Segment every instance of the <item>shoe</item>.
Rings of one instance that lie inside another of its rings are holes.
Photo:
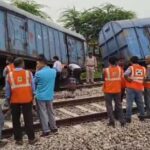
[[[18,145],[23,145],[23,141],[21,140],[16,140],[15,144]]]
[[[57,134],[58,133],[58,129],[52,129],[51,132],[53,134]]]
[[[138,116],[138,117],[140,121],[144,121],[145,120],[145,116]]]
[[[131,123],[131,118],[126,118],[126,122],[129,123]]]
[[[36,138],[32,139],[34,140],[29,140],[29,144],[32,145],[33,145],[39,140]]]
[[[111,126],[115,128],[115,122],[109,122],[107,125],[107,126]]]
[[[8,142],[6,141],[1,141],[0,139],[0,148],[4,147]]]
[[[121,124],[121,127],[124,127],[126,123],[124,122],[119,123]]]
[[[41,137],[45,137],[49,136],[50,132],[44,132],[39,136]]]

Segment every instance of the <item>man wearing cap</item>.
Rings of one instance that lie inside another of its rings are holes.
[[[90,51],[88,55],[86,58],[85,64],[86,68],[86,82],[89,83],[89,82],[94,83],[94,73],[97,68],[97,61],[95,55],[94,57]]]

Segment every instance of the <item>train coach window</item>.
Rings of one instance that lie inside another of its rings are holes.
[[[4,12],[0,11],[0,27],[1,31],[0,38],[0,50],[2,50],[2,51],[6,49],[6,44],[5,40],[6,38],[6,33],[5,29],[6,31],[5,25],[4,16]]]

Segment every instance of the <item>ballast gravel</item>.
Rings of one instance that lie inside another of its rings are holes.
[[[96,122],[80,124],[75,126],[75,125],[67,127],[59,128],[59,134],[55,135],[52,135],[46,138],[39,138],[39,142],[32,146],[27,144],[27,140],[25,137],[24,141],[25,141],[23,146],[19,146],[15,145],[14,141],[10,139],[8,145],[3,148],[2,150],[150,150],[150,120],[145,120],[147,121],[141,122],[139,121],[135,115],[131,124],[128,124],[124,127],[120,127],[120,125],[117,121],[116,126],[116,128],[108,127],[107,124],[107,120],[100,121]],[[39,137],[40,133],[36,133],[36,136]]]

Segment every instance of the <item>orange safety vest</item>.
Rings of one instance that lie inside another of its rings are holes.
[[[150,81],[145,81],[144,84],[144,88],[150,89]],[[150,66],[147,66],[147,71],[146,69],[147,73],[146,71],[147,76],[149,76]]]
[[[105,69],[104,70],[104,83],[103,87],[104,93],[120,93],[121,91],[121,84],[122,84],[121,82],[123,74],[123,69],[122,71],[121,67],[117,66],[111,66]]]
[[[7,75],[10,71],[11,72],[15,69],[14,64],[10,64],[6,66],[7,71]]]
[[[137,64],[132,64],[134,65],[130,66],[131,72],[130,78],[133,80],[130,82],[129,83],[126,79],[126,87],[129,88],[141,91],[145,90],[144,89],[144,79],[146,76],[146,71],[145,67],[141,66]]]
[[[31,83],[31,73],[29,71],[25,70],[15,71],[15,70],[11,72],[10,72],[7,77],[8,79],[9,84],[10,82],[11,92],[11,98],[10,102],[13,103],[27,103],[32,102],[33,98],[32,88]]]

